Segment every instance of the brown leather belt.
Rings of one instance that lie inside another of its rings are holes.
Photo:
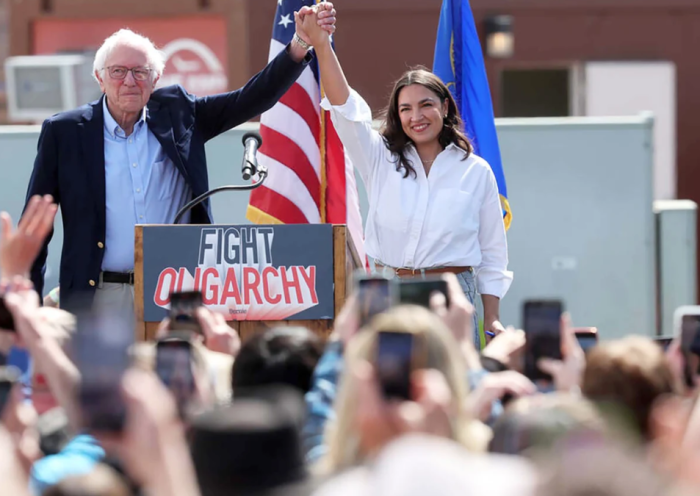
[[[429,275],[433,275],[447,273],[452,273],[457,274],[468,271],[472,273],[473,268],[469,266],[456,266],[440,267],[424,269],[395,268],[383,265],[375,262],[376,269],[387,269],[392,271],[397,277],[404,278],[419,277],[424,274]]]

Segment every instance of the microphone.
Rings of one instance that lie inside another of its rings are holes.
[[[244,152],[242,166],[242,176],[244,180],[248,180],[257,173],[258,166],[257,162],[256,153],[258,149],[262,144],[262,138],[258,133],[250,132],[243,136],[242,140],[244,147]]]

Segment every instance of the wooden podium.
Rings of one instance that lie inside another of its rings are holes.
[[[365,266],[358,256],[355,246],[345,225],[332,225],[332,262],[333,302],[334,306],[333,319],[342,307],[351,289],[353,271]],[[144,259],[144,231],[154,227],[161,229],[182,229],[182,225],[158,226],[137,225],[135,229],[135,288],[136,340],[153,340],[160,321],[145,320],[144,305],[145,301],[144,280]],[[332,328],[333,318],[325,318],[314,320],[234,320],[228,321],[229,325],[237,330],[244,341],[253,334],[268,327],[283,326],[305,326],[324,339],[328,336]],[[220,226],[197,226],[195,227],[215,229]],[[239,226],[245,228],[253,228],[265,226]],[[273,229],[279,226],[271,226],[266,229]],[[289,230],[296,226],[288,226]]]

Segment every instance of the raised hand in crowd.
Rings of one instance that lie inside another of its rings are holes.
[[[196,310],[196,315],[201,327],[203,333],[205,346],[211,351],[227,354],[236,357],[241,349],[241,341],[238,332],[229,325],[221,313],[213,312],[203,306]]]
[[[184,434],[184,428],[179,419],[174,399],[154,374],[140,369],[131,369],[125,375],[123,381],[123,393],[127,409],[127,420],[122,438],[118,445],[118,452],[129,474],[154,496],[199,496],[199,491],[194,470]]]
[[[580,391],[580,387],[583,373],[586,365],[586,359],[585,354],[577,339],[568,314],[563,314],[560,323],[561,334],[562,360],[558,360],[547,358],[542,358],[538,363],[539,368],[552,376],[557,391],[574,392]]]
[[[506,395],[510,395],[516,398],[531,395],[537,393],[537,387],[532,381],[520,373],[512,370],[507,371],[492,373],[485,376],[474,390],[470,392],[467,402],[468,413],[473,417],[481,420],[485,422],[490,418],[494,401],[500,400]]]
[[[360,433],[364,452],[374,453],[394,439],[409,433],[424,433],[449,438],[452,434],[451,420],[453,403],[450,389],[444,376],[438,370],[415,370],[411,377],[412,390],[414,394],[412,401],[396,401],[389,403],[382,397],[374,366],[367,362],[361,362],[350,371],[357,383],[357,428]]]
[[[16,382],[11,391],[8,399],[3,409],[1,418],[2,424],[10,435],[14,445],[15,455],[25,474],[29,474],[33,463],[42,456],[39,446],[39,436],[35,428],[38,417],[36,411],[33,406],[25,401],[22,384]]]
[[[229,325],[221,313],[214,312],[203,306],[196,309],[196,317],[199,323],[202,333],[201,337],[195,335],[194,339],[202,339],[205,347],[210,351],[230,355],[235,358],[238,354],[241,348],[241,341],[238,332]],[[168,335],[170,328],[170,319],[166,317],[159,325],[156,335],[157,338],[162,338]]]
[[[0,221],[2,225],[2,237],[0,241],[0,272],[5,279],[16,275],[27,276],[33,263],[40,251],[47,236],[52,229],[55,216],[58,208],[51,195],[40,196],[36,195],[29,202],[16,230],[12,226],[12,219],[7,212],[0,213]]]
[[[330,341],[340,341],[345,347],[358,332],[360,323],[359,318],[359,307],[357,294],[353,292],[348,298],[342,308],[335,320],[333,330],[330,337]]]
[[[496,361],[504,367],[518,371],[522,371],[522,355],[526,342],[525,331],[508,326],[505,331],[495,336],[486,346],[481,352],[482,357],[486,357]]]
[[[691,397],[695,395],[698,382],[697,366],[693,366],[698,363],[698,358],[692,354],[684,354],[681,348],[681,336],[679,333],[671,342],[665,352],[666,360],[673,375],[677,390],[687,396]]]
[[[17,455],[16,445],[7,429],[0,423],[0,479],[2,486],[2,493],[14,496],[29,496],[28,488],[29,484],[28,474],[23,468]]]

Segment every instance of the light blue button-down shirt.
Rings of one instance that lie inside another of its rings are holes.
[[[125,272],[132,271],[134,267],[134,228],[136,224],[172,224],[179,209],[191,199],[191,190],[171,160],[167,157],[155,136],[148,128],[146,121],[147,111],[145,107],[140,120],[136,123],[132,133],[129,137],[110,114],[105,96],[103,101],[106,196],[106,226],[105,251],[102,266],[102,271]],[[189,223],[189,213],[180,222]]]

